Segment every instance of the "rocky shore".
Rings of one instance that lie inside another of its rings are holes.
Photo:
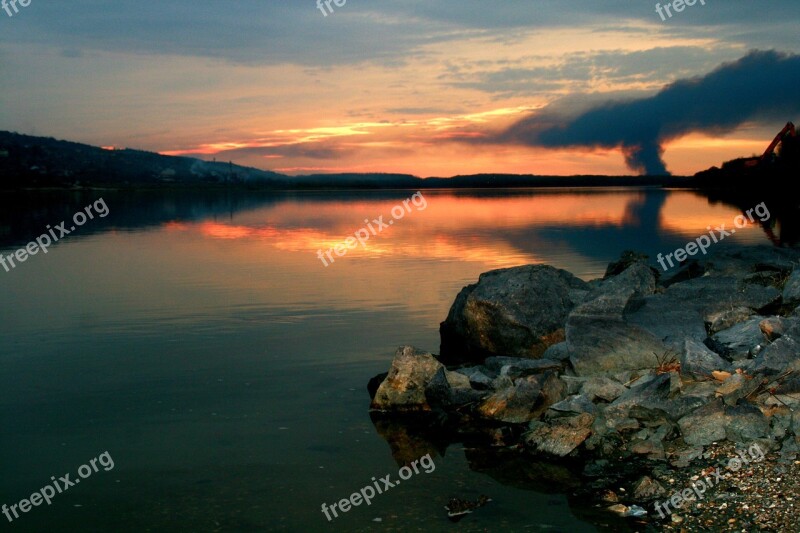
[[[761,247],[743,250],[727,250],[692,261],[662,277],[643,257],[629,251],[609,266],[604,278],[586,282],[565,271],[541,264],[489,271],[458,294],[442,327],[439,356],[407,345],[398,349],[388,373],[374,377],[369,384],[373,420],[383,434],[397,436],[397,425],[423,423],[426,435],[436,434],[436,439],[470,441],[496,455],[537,465],[538,475],[551,476],[553,484],[614,515],[624,516],[634,529],[701,530],[714,523],[714,529],[780,531],[791,524],[797,490],[794,482],[785,490],[770,486],[796,478],[800,431],[800,250]],[[725,480],[666,512],[662,502],[697,485],[702,473],[737,451],[758,450],[763,461],[752,461],[729,473]],[[404,461],[402,446],[395,443],[396,459]],[[767,493],[769,502],[747,501]],[[577,473],[565,484],[564,469]],[[404,444],[415,438],[403,429]]]

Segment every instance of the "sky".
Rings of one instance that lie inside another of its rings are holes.
[[[408,173],[423,177],[481,173],[586,174],[693,173],[737,156],[759,155],[784,124],[800,116],[800,43],[798,0],[704,0],[662,19],[653,0],[496,0],[347,0],[342,6],[318,7],[316,0],[162,0],[158,1],[34,0],[11,16],[0,9],[0,129],[109,147],[126,147],[226,161],[289,174],[356,172]]]

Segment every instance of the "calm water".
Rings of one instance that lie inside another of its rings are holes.
[[[740,211],[687,192],[610,190],[588,193],[570,191],[469,193],[423,192],[428,207],[410,213],[370,241],[325,268],[315,252],[337,244],[380,214],[388,221],[391,209],[414,191],[338,194],[230,195],[226,193],[103,195],[111,215],[87,223],[44,255],[40,253],[7,273],[0,267],[0,424],[0,503],[12,505],[51,482],[108,450],[115,463],[55,498],[51,506],[36,507],[11,524],[0,515],[0,530],[149,531],[594,531],[598,522],[544,481],[478,465],[458,442],[436,452],[434,473],[418,475],[328,524],[319,507],[347,497],[375,478],[398,472],[390,444],[378,433],[368,414],[367,379],[388,368],[394,349],[403,343],[438,352],[438,328],[458,290],[486,270],[528,263],[549,263],[587,279],[600,276],[621,251],[632,248],[650,253],[669,252],[706,232],[705,226],[729,223]],[[45,197],[0,197],[0,252],[9,253],[89,203],[96,194]],[[495,500],[453,527],[442,509],[450,497],[476,498],[481,493]],[[747,227],[721,246],[769,242],[760,227]]]

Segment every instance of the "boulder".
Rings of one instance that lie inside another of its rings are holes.
[[[603,374],[610,374],[623,370],[638,370],[657,366],[657,354],[665,352],[667,348],[661,340],[642,328],[627,323],[622,315],[631,295],[624,293],[615,295],[602,295],[591,301],[577,307],[570,315],[567,321],[566,336],[570,354],[570,362],[577,375],[584,376]]]
[[[460,292],[452,306],[446,319],[440,326],[441,342],[441,360],[449,364],[468,362],[482,362],[487,356],[498,355],[537,358],[551,345],[563,341],[563,327],[568,314],[585,295],[588,290],[587,284],[568,272],[545,265],[529,265],[491,271],[481,275],[477,284],[467,286]]]
[[[404,346],[397,349],[387,376],[379,386],[371,403],[371,409],[386,411],[425,411],[431,409],[425,394],[426,388],[442,366],[431,353],[418,350],[411,346]]]

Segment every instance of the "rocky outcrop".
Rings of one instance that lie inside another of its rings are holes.
[[[632,253],[610,266],[604,279],[585,283],[558,269],[536,266],[492,271],[460,293],[442,327],[442,347],[449,349],[449,357],[439,357],[408,347],[398,350],[386,379],[374,378],[369,389],[375,391],[372,408],[387,413],[431,411],[460,428],[484,424],[493,431],[492,446],[517,446],[536,456],[580,458],[585,461],[653,461],[685,466],[702,455],[706,446],[725,441],[740,444],[755,442],[793,457],[800,453],[800,344],[800,251],[758,248],[749,252],[721,252],[686,265],[668,278],[660,280],[642,257]],[[663,487],[640,474],[634,492],[646,499],[662,493]]]

